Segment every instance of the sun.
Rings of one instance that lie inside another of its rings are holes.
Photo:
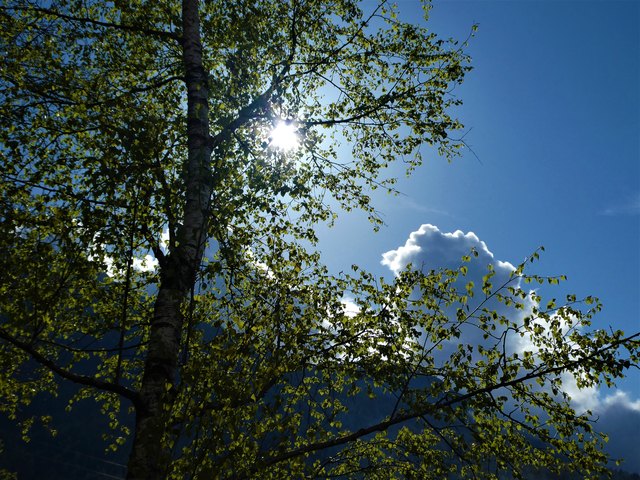
[[[279,121],[270,133],[270,141],[269,145],[274,148],[280,149],[286,151],[292,150],[299,146],[298,128],[293,122],[285,121]]]

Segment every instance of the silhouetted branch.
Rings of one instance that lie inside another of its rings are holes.
[[[0,328],[0,337],[29,355],[33,359],[61,377],[75,383],[114,393],[130,400],[138,408],[140,400],[138,393],[123,386],[91,377],[77,374],[61,367],[40,353],[31,345],[16,338]]]

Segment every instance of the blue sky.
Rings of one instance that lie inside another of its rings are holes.
[[[455,241],[444,232],[473,232],[498,259],[516,264],[542,244],[547,250],[534,267],[539,274],[566,274],[569,280],[559,288],[545,289],[540,293],[562,298],[567,293],[598,296],[606,307],[594,320],[594,328],[621,328],[629,333],[640,331],[640,1],[489,1],[435,0],[428,27],[443,36],[465,39],[474,23],[480,26],[468,49],[474,69],[454,94],[465,102],[457,111],[468,131],[465,139],[479,158],[468,152],[451,164],[433,154],[410,179],[402,179],[398,186],[403,195],[396,198],[377,193],[374,198],[386,224],[377,235],[362,215],[343,215],[334,229],[321,230],[321,247],[325,261],[336,271],[355,263],[382,275],[390,275],[389,268],[380,263],[383,253],[400,248],[422,224],[432,224],[441,234],[419,237],[426,255],[435,237],[455,251]],[[604,430],[611,434],[612,451],[630,445],[640,453],[629,435],[637,436],[640,425],[640,373],[632,371],[615,392],[590,392],[582,399],[599,412]],[[398,0],[401,18],[414,20],[422,17],[418,0]],[[640,461],[629,460],[627,468],[640,472]],[[626,422],[619,419],[621,412],[627,412]],[[630,418],[637,427],[629,429]]]

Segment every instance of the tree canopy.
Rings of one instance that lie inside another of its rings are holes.
[[[516,477],[531,468],[575,469],[587,476],[601,473],[607,460],[588,414],[575,413],[561,384],[570,373],[582,387],[612,383],[638,361],[638,336],[587,328],[600,305],[593,297],[546,302],[525,287],[529,281],[557,284],[562,278],[528,275],[525,262],[498,283],[489,269],[481,286],[465,279],[475,253],[461,260],[459,269],[427,270],[408,267],[391,280],[377,278],[355,266],[350,273],[331,274],[321,263],[315,228],[321,221],[331,224],[340,210],[363,209],[376,227],[380,222],[368,193],[377,188],[395,192],[385,167],[403,161],[408,173],[420,166],[424,152],[453,159],[464,145],[453,109],[460,102],[451,92],[471,69],[464,42],[441,39],[422,23],[403,23],[389,2],[290,0],[84,2],[76,0],[7,0],[0,8],[0,46],[4,55],[0,75],[0,270],[0,412],[29,426],[34,419],[21,417],[21,409],[41,393],[55,393],[62,381],[79,385],[76,399],[94,398],[111,421],[110,443],[115,447],[133,438],[127,478],[492,478],[507,473]],[[283,122],[297,135],[297,144],[287,150],[274,141],[273,129]],[[482,332],[483,344],[455,342],[467,328]],[[514,352],[504,345],[509,335],[526,339],[528,348]],[[374,406],[381,415],[355,415],[355,410]],[[344,296],[355,298],[357,310],[345,309]],[[120,421],[126,411],[135,421]]]

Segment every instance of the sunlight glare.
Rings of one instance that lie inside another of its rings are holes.
[[[271,132],[270,139],[270,146],[287,151],[296,148],[299,144],[299,140],[297,132],[297,128],[295,124],[291,122],[280,121]]]

